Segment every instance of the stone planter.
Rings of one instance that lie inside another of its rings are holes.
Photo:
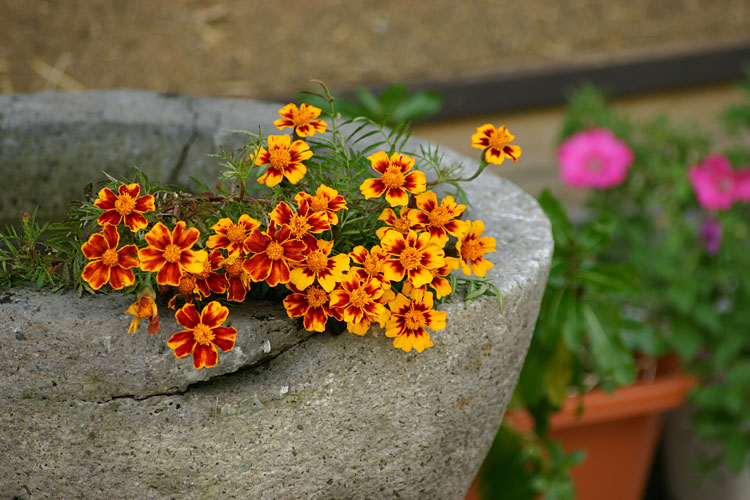
[[[454,499],[463,497],[489,448],[515,384],[532,334],[550,263],[553,245],[548,222],[535,201],[509,182],[486,172],[471,188],[471,202],[498,243],[490,276],[505,296],[505,309],[500,313],[493,297],[482,297],[466,309],[460,300],[440,306],[448,312],[448,328],[433,335],[434,347],[417,356],[394,349],[381,334],[360,338],[347,334],[311,334],[300,329],[279,304],[249,302],[233,309],[230,319],[239,332],[237,347],[223,356],[217,368],[197,371],[166,348],[166,338],[179,327],[164,307],[160,335],[126,334],[130,317],[122,314],[132,298],[115,294],[79,297],[24,289],[0,290],[0,332],[3,351],[0,373],[0,498],[311,498],[322,499],[417,498]],[[214,161],[204,155],[237,140],[223,129],[270,130],[280,105],[118,91],[0,97],[0,170],[5,180],[0,187],[0,214],[9,219],[39,203],[42,217],[58,217],[65,200],[77,195],[84,184],[101,177],[100,171],[130,176],[136,164],[158,180],[185,183],[191,175],[206,180],[215,179]],[[446,162],[474,163],[445,150]]]

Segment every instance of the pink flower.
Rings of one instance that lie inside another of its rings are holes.
[[[561,181],[571,187],[606,189],[621,184],[626,178],[628,170],[634,159],[633,153],[626,143],[620,140],[609,129],[591,129],[578,133],[564,141],[560,146],[557,152],[557,157],[560,168]]]
[[[702,162],[690,168],[688,172],[689,179],[695,193],[699,205],[705,209],[714,210],[725,210],[730,208],[736,196],[736,182],[734,172],[728,159],[722,155],[715,154],[705,157]]]
[[[736,201],[750,202],[750,167],[747,167],[735,170],[734,175],[735,189],[735,193],[734,197]]]

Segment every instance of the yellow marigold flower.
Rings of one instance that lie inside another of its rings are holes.
[[[373,279],[379,282],[384,290],[389,290],[391,286],[390,280],[386,279],[382,272],[384,263],[387,257],[387,255],[379,245],[374,245],[369,252],[363,245],[357,245],[349,254],[353,263],[363,267],[351,267],[350,271],[357,274],[362,281]]]
[[[469,223],[457,219],[465,212],[466,206],[462,204],[456,204],[453,196],[447,196],[438,204],[436,194],[430,190],[417,196],[416,201],[417,208],[409,211],[408,216],[413,225],[421,225],[432,237],[434,242],[439,246],[444,247],[449,238],[448,233],[456,237],[468,229]]]
[[[295,197],[295,201],[300,208],[303,199],[306,200],[311,212],[325,212],[331,226],[338,224],[338,217],[335,212],[341,210],[348,210],[347,203],[343,196],[339,194],[337,190],[331,188],[323,184],[317,188],[315,196],[311,196],[307,193],[303,192],[299,192]]]
[[[278,110],[283,119],[278,119],[273,122],[278,129],[282,130],[288,127],[293,128],[299,137],[303,137],[312,136],[316,133],[324,133],[327,129],[327,123],[320,119],[315,119],[321,114],[321,109],[305,103],[301,104],[299,108],[293,103],[291,103]]]
[[[290,280],[301,292],[317,281],[327,293],[332,291],[337,283],[344,279],[344,273],[348,272],[350,263],[350,257],[344,253],[330,257],[333,246],[333,241],[315,240],[314,244],[308,246],[308,252],[303,261],[290,271]]]
[[[119,186],[117,196],[108,188],[104,188],[99,191],[97,200],[93,201],[95,206],[106,211],[97,218],[98,225],[119,225],[124,219],[124,224],[130,228],[131,232],[135,232],[148,226],[148,222],[142,213],[155,210],[154,196],[150,195],[139,197],[141,187],[137,183]]]
[[[222,218],[215,224],[210,229],[216,233],[208,238],[206,244],[209,249],[227,249],[227,254],[232,255],[241,252],[247,254],[248,250],[245,244],[245,240],[252,231],[260,226],[260,222],[252,218],[246,214],[242,214],[236,225],[230,218]]]
[[[291,143],[290,135],[269,135],[268,140],[268,149],[260,148],[254,163],[259,166],[268,165],[268,169],[257,181],[261,184],[265,184],[269,187],[273,187],[279,184],[285,176],[290,183],[295,184],[303,178],[307,170],[302,162],[312,157],[313,153],[304,141],[300,140]]]
[[[174,333],[167,342],[168,347],[172,348],[176,357],[181,358],[192,353],[196,369],[216,366],[218,359],[217,346],[225,352],[231,351],[235,344],[237,332],[236,328],[220,326],[226,321],[229,312],[228,308],[215,301],[211,301],[199,314],[194,304],[187,304],[175,313],[175,319],[185,330]]]
[[[445,328],[447,312],[434,311],[432,293],[419,290],[415,290],[411,299],[401,294],[388,304],[392,314],[385,327],[385,336],[394,338],[393,346],[408,352],[415,348],[421,354],[425,349],[433,346],[429,334],[425,329],[438,330]]]
[[[390,160],[386,152],[378,152],[368,157],[373,169],[380,174],[381,178],[368,178],[360,185],[360,190],[366,199],[379,197],[385,193],[385,198],[392,207],[400,205],[406,206],[409,200],[408,193],[416,194],[426,191],[426,177],[424,173],[416,170],[406,174],[414,165],[414,159],[399,153],[391,154]]]
[[[377,220],[385,222],[387,226],[376,229],[376,236],[380,239],[382,239],[388,230],[395,229],[405,236],[408,234],[409,230],[414,230],[418,232],[422,231],[424,228],[423,224],[413,222],[409,215],[410,209],[406,207],[401,207],[399,213],[398,217],[392,208],[385,208]]]
[[[303,316],[303,320],[304,328],[308,331],[313,331],[324,332],[329,317],[333,317],[340,321],[342,320],[341,310],[329,307],[330,298],[329,293],[321,287],[317,285],[307,287],[304,291],[299,289],[291,282],[286,285],[293,293],[284,298],[283,303],[289,317],[291,318]]]
[[[249,273],[253,281],[266,281],[269,286],[273,287],[280,283],[287,283],[290,278],[290,265],[303,260],[306,247],[305,242],[293,238],[289,226],[278,227],[272,221],[265,233],[255,229],[247,239],[249,250],[256,254],[245,260],[243,264],[244,270]]]
[[[381,241],[381,246],[388,258],[383,265],[383,273],[386,279],[393,281],[402,281],[405,277],[414,287],[418,288],[432,281],[433,277],[431,270],[445,265],[444,256],[444,251],[432,242],[429,233],[425,232],[418,234],[414,231],[410,231],[406,237],[395,230],[389,230]]]
[[[193,251],[192,248],[200,236],[199,230],[195,228],[185,229],[186,221],[179,221],[171,233],[161,221],[154,225],[150,231],[146,233],[145,238],[149,246],[137,251],[140,262],[140,270],[157,273],[157,284],[166,285],[178,286],[183,270],[194,273],[201,273],[203,269],[203,261],[207,258],[205,250]]]
[[[477,132],[471,136],[472,143],[472,147],[485,150],[485,154],[484,158],[486,162],[501,165],[506,157],[512,159],[514,164],[522,154],[521,147],[509,144],[516,138],[503,125],[497,129],[491,124],[485,124],[477,128]]]
[[[131,285],[135,282],[135,277],[131,268],[138,266],[138,260],[134,256],[139,251],[135,245],[127,245],[117,250],[120,236],[115,225],[106,225],[101,232],[92,234],[87,241],[81,247],[84,256],[92,261],[85,266],[81,276],[94,290],[98,290],[105,284],[109,283],[113,289],[118,290]]]
[[[480,236],[484,231],[485,227],[481,220],[477,220],[472,222],[469,230],[459,238],[456,248],[459,254],[460,258],[456,259],[460,264],[462,270],[465,275],[469,276],[472,270],[479,277],[484,277],[487,271],[495,265],[484,258],[484,254],[495,251],[496,243],[495,238],[486,236]]]
[[[439,299],[452,293],[452,288],[449,280],[445,278],[453,270],[458,269],[459,265],[458,259],[449,257],[445,257],[445,265],[435,269],[430,270],[433,276],[432,281],[419,288],[415,288],[408,282],[404,283],[403,289],[403,293],[408,296],[412,296],[414,290],[421,290],[426,291],[428,286],[434,290],[436,299]]]
[[[159,332],[159,320],[158,309],[155,300],[155,292],[148,286],[138,294],[135,302],[129,306],[125,313],[134,316],[129,326],[128,333],[135,333],[139,326],[140,320],[148,318],[149,320],[148,333],[152,335]]]
[[[252,281],[250,274],[244,268],[245,257],[240,254],[231,256],[221,262],[221,267],[225,270],[224,276],[227,282],[227,300],[241,302],[245,300],[247,292],[250,290]]]
[[[349,272],[339,286],[330,293],[330,308],[342,310],[342,318],[347,324],[347,328],[350,332],[361,336],[366,334],[370,327],[372,322],[378,322],[382,327],[388,319],[388,310],[379,300],[383,294],[383,289],[377,281],[373,280],[362,281],[357,273]]]
[[[302,199],[299,204],[299,208],[296,214],[289,205],[283,201],[279,203],[269,215],[271,220],[280,226],[285,225],[289,227],[292,238],[304,241],[306,246],[310,246],[314,244],[316,240],[314,234],[320,233],[330,229],[329,219],[325,212],[312,212],[309,208],[308,200]]]

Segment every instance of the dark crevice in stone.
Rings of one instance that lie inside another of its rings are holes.
[[[193,98],[189,96],[186,100],[186,106],[192,117],[191,128],[191,132],[186,142],[181,150],[177,160],[175,164],[172,168],[169,176],[166,183],[173,184],[177,184],[181,173],[184,168],[190,149],[196,140],[199,132],[198,127],[198,115],[193,106]]]

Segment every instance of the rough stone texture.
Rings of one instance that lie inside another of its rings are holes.
[[[494,298],[483,296],[466,309],[460,300],[439,306],[449,314],[447,328],[432,335],[435,346],[419,355],[394,349],[381,333],[360,338],[347,333],[306,334],[295,320],[286,319],[280,304],[246,304],[229,315],[240,332],[239,351],[221,356],[221,370],[191,372],[189,359],[175,360],[163,345],[176,324],[165,319],[160,335],[126,335],[129,316],[122,315],[129,299],[113,296],[79,298],[15,289],[0,293],[0,345],[5,346],[0,369],[0,497],[37,498],[179,498],[340,499],[415,498],[456,499],[463,496],[489,448],[520,371],[539,308],[552,254],[549,224],[534,200],[508,181],[486,173],[469,188],[474,216],[485,220],[487,234],[497,238],[496,266],[487,274],[504,294],[505,307],[501,313]],[[220,137],[220,124],[239,122],[240,128],[252,129],[256,122],[272,120],[266,104],[215,102],[212,137]],[[446,151],[445,161],[475,166],[471,160]],[[266,115],[236,118],[251,107],[266,109]],[[67,156],[68,165],[77,165],[76,155]],[[270,340],[272,352],[265,353],[264,340]],[[193,123],[203,123],[203,110]],[[261,306],[261,317],[250,317]]]

